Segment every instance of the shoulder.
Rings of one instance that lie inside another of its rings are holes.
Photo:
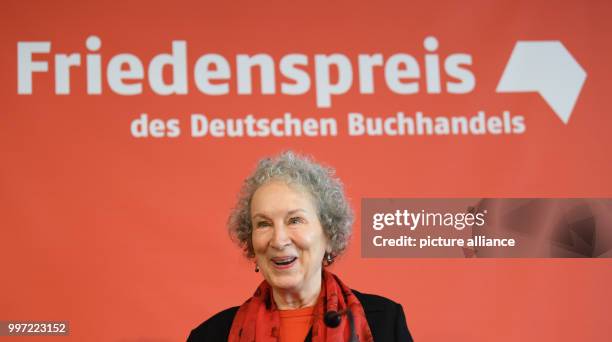
[[[187,340],[188,342],[209,341],[226,341],[229,335],[229,334],[233,320],[237,312],[239,307],[237,306],[222,311],[211,317],[192,330]]]
[[[394,301],[382,296],[371,294],[362,293],[353,289],[352,291],[360,302],[364,309],[368,323],[376,341],[412,341],[406,322],[402,306]],[[210,341],[227,341],[234,318],[239,308],[236,306],[220,312],[210,318],[191,331],[187,341],[189,342]]]
[[[390,299],[379,295],[372,294],[362,293],[356,290],[351,290],[359,300],[363,307],[364,307],[364,311],[379,311],[396,310],[398,306],[401,307],[401,305]]]
[[[407,325],[406,320],[402,306],[394,301],[385,297],[378,295],[362,293],[356,290],[352,290],[364,309],[369,326],[375,341],[413,341]]]

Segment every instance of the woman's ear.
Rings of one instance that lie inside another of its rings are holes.
[[[334,260],[334,258],[331,252],[328,252],[326,248],[326,251],[324,255],[324,259],[323,261],[324,265],[328,266],[332,264]]]

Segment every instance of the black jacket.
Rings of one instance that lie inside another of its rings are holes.
[[[377,295],[365,294],[352,290],[361,303],[364,309],[369,327],[376,342],[412,342],[413,340],[408,330],[402,306],[386,298]],[[188,342],[223,341],[227,341],[233,320],[237,312],[239,307],[232,307],[217,314],[204,322],[196,328],[192,330],[187,340]],[[306,342],[310,341],[310,332],[305,341]]]

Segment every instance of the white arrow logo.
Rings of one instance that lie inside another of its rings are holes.
[[[515,46],[498,85],[496,91],[500,93],[507,92],[538,92],[561,120],[567,124],[586,78],[587,74],[560,41],[518,41]]]

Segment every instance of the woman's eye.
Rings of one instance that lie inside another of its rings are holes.
[[[302,218],[298,217],[293,217],[289,219],[289,224],[295,224],[303,222]]]
[[[256,227],[259,228],[265,227],[269,226],[269,223],[265,221],[259,221],[261,222],[257,222]]]

